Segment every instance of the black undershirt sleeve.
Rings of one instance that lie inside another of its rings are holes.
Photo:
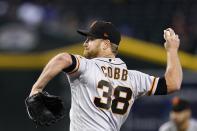
[[[72,60],[72,64],[68,67],[64,69],[62,70],[67,73],[71,72],[76,68],[77,62],[77,61],[74,55],[70,54]]]
[[[158,82],[156,90],[154,95],[167,95],[167,87],[165,77],[161,77]]]

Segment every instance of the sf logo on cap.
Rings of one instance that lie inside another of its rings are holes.
[[[90,26],[91,29],[97,22],[98,21],[94,21]]]

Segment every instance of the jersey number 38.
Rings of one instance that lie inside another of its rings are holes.
[[[111,108],[112,112],[117,114],[121,114],[122,115],[126,113],[129,106],[129,102],[132,96],[132,92],[130,88],[121,86],[117,86],[114,90],[114,93],[112,94],[113,88],[111,84],[108,81],[102,80],[98,82],[98,90],[102,90],[103,94],[103,96],[99,98],[100,97],[95,97],[94,102],[95,105],[100,108],[105,109],[107,110]],[[112,100],[112,95],[114,96],[113,98]]]

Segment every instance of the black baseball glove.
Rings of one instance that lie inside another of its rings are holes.
[[[46,92],[41,92],[39,93],[38,93],[26,98],[25,102],[27,110],[29,117],[36,125],[37,126],[49,126],[54,123],[55,123],[63,118],[65,114],[65,109],[62,100],[61,101],[60,97],[51,95]]]

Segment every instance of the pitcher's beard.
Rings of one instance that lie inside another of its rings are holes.
[[[98,55],[98,51],[90,51],[84,50],[83,55],[85,58],[89,59],[96,58]]]

